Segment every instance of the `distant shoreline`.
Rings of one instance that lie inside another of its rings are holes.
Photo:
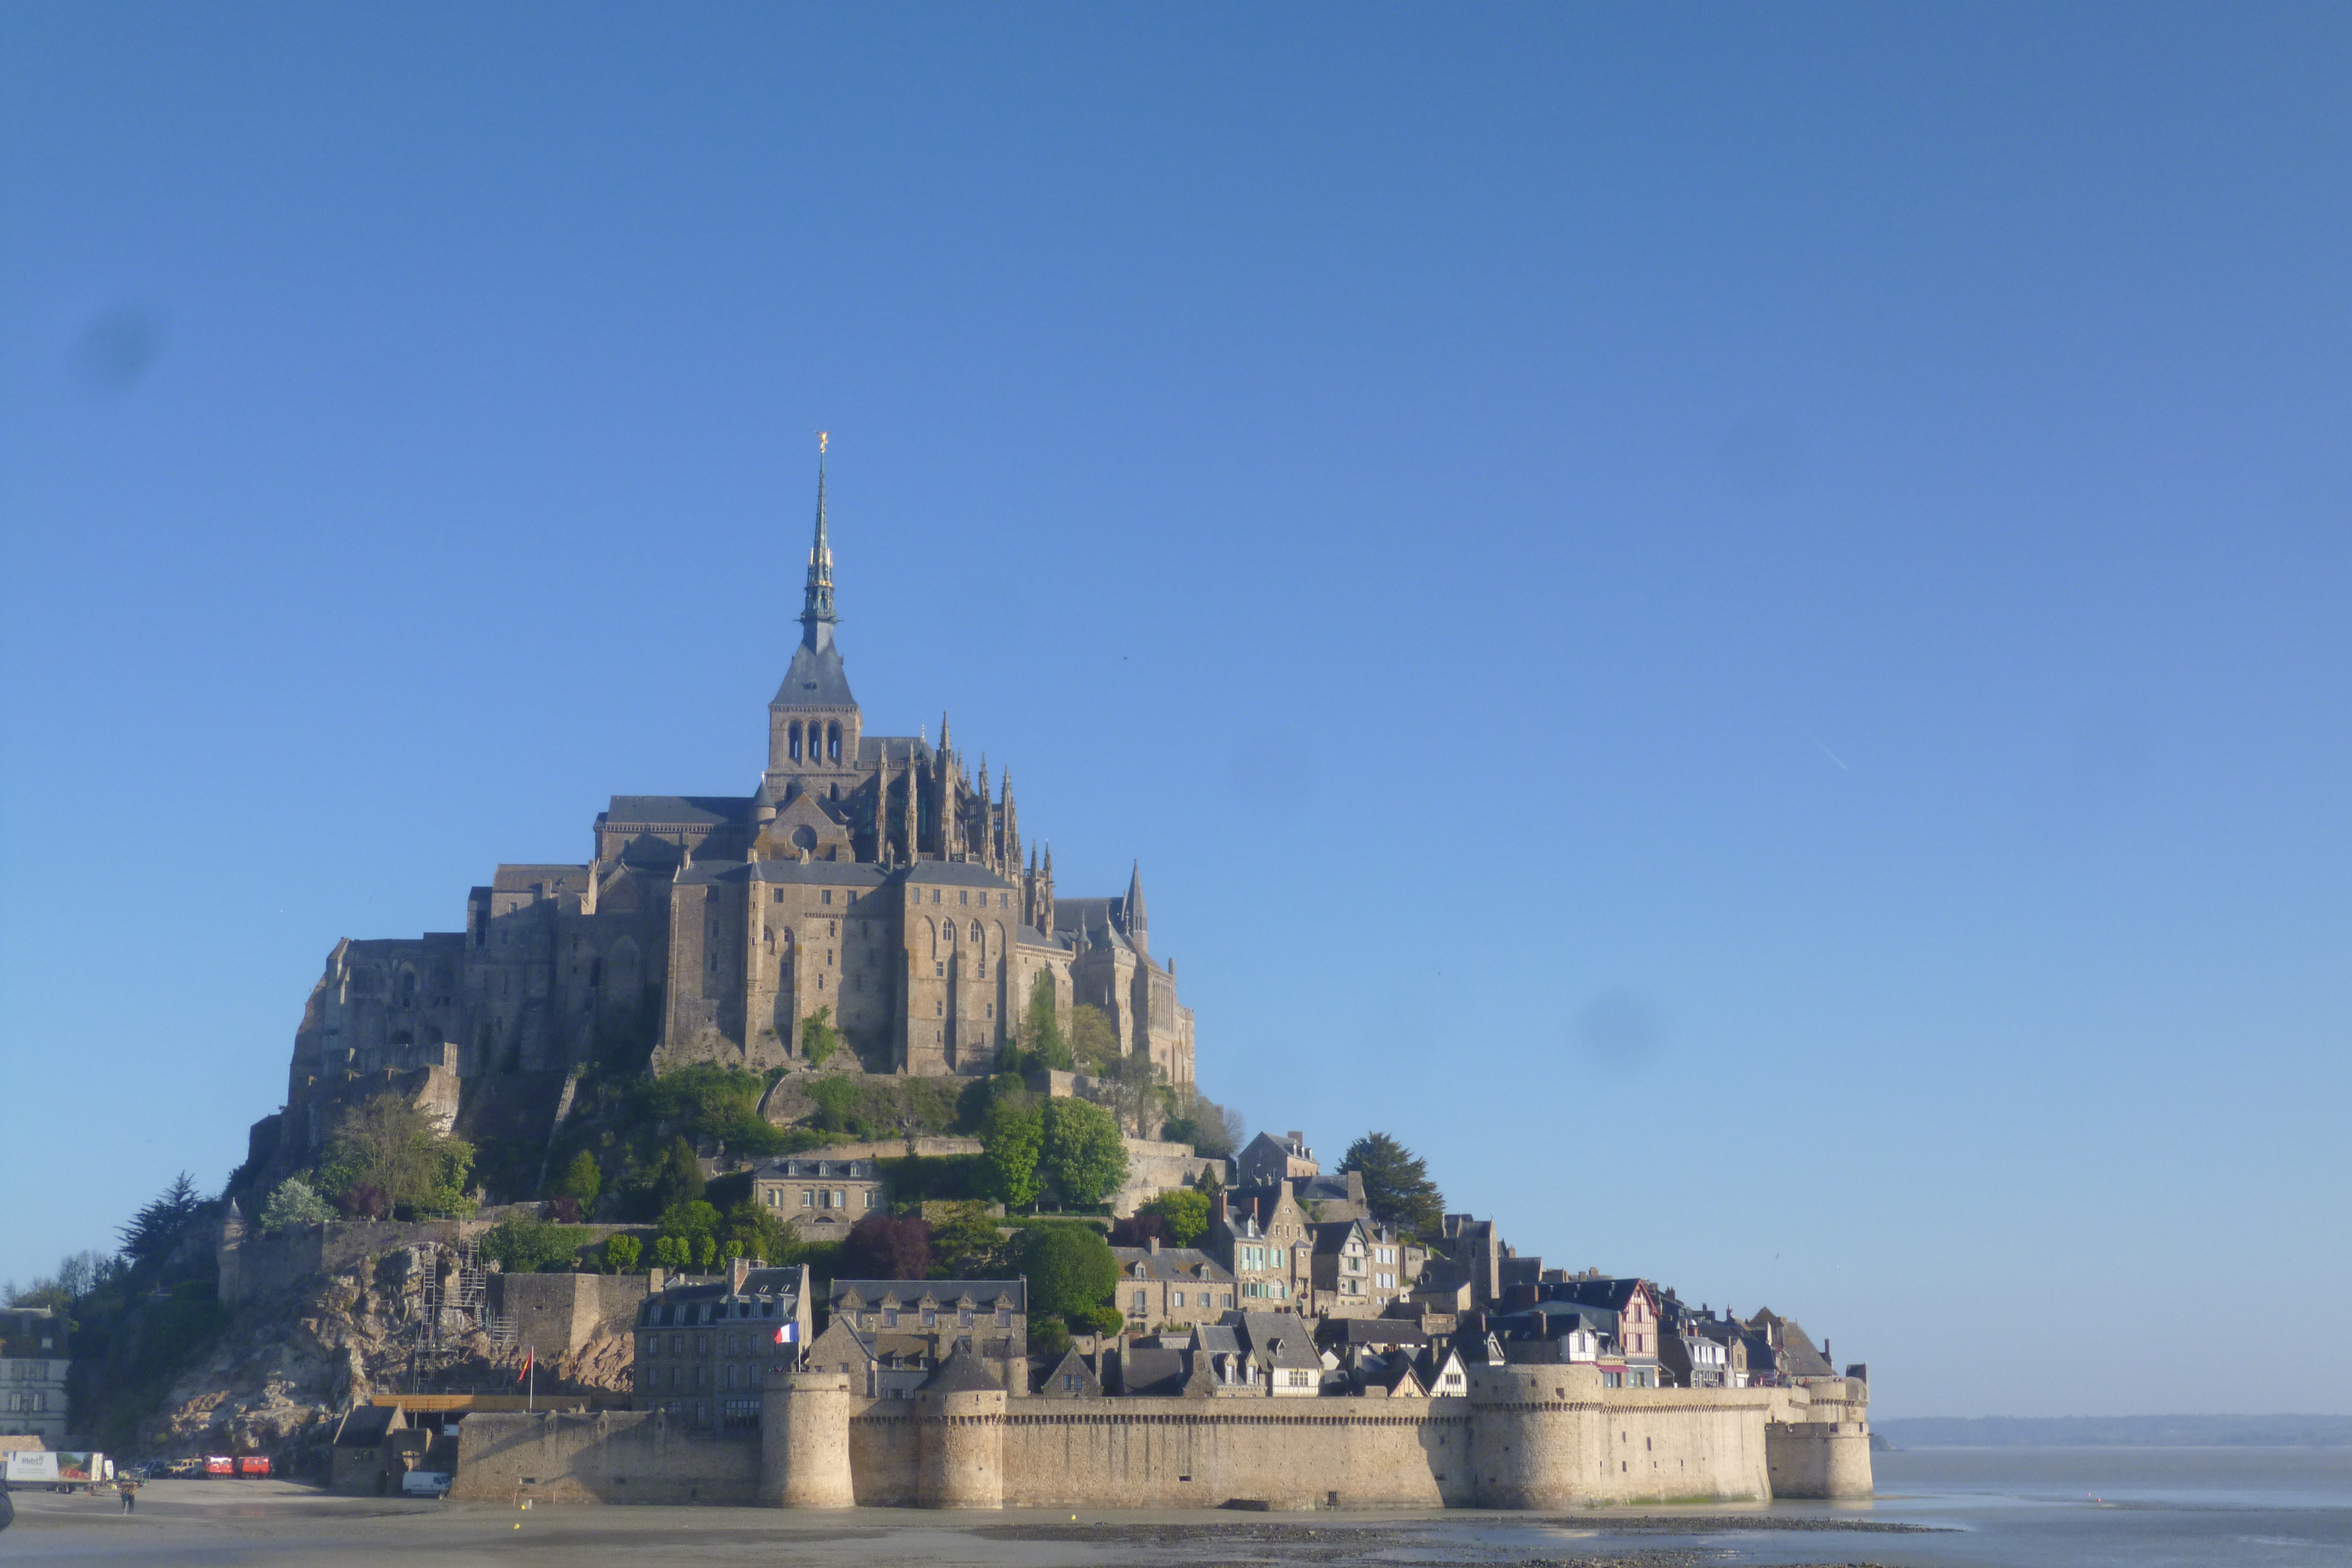
[[[2168,1448],[2296,1447],[2352,1447],[2352,1415],[2196,1415],[2025,1417],[1916,1417],[1874,1420],[1872,1431],[1899,1450],[1922,1448],[2108,1447]]]

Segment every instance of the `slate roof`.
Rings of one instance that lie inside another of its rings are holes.
[[[1526,1309],[1493,1316],[1489,1320],[1490,1328],[1509,1337],[1557,1338],[1574,1331],[1591,1331],[1612,1337],[1618,1332],[1619,1313],[1607,1308],[1556,1300],[1538,1302]]]
[[[1318,1326],[1317,1340],[1324,1348],[1369,1344],[1420,1346],[1429,1342],[1429,1335],[1411,1320],[1384,1318],[1333,1318],[1325,1320]]]
[[[530,892],[537,884],[584,884],[591,868],[584,865],[550,864],[503,864],[497,867],[492,886],[495,892]]]
[[[875,1179],[878,1173],[878,1163],[873,1159],[827,1160],[819,1158],[782,1157],[754,1167],[754,1176],[774,1179]]]
[[[797,1292],[805,1267],[750,1268],[740,1292],[734,1290],[730,1275],[695,1278],[666,1286],[660,1292],[646,1297],[636,1320],[641,1326],[671,1326],[739,1321],[774,1323],[797,1317]],[[756,1310],[764,1300],[777,1309],[771,1314]]]
[[[1147,1247],[1110,1247],[1122,1279],[1141,1279],[1181,1282],[1190,1280],[1232,1283],[1234,1275],[1200,1249],[1164,1247],[1155,1253]]]
[[[803,644],[797,647],[771,706],[799,707],[856,707],[838,648],[830,645],[822,650],[813,650]]]
[[[861,1309],[881,1305],[887,1298],[899,1306],[916,1306],[928,1298],[939,1306],[953,1307],[967,1296],[992,1310],[1001,1300],[1013,1312],[1025,1314],[1025,1282],[1019,1279],[949,1279],[888,1280],[836,1279],[832,1282],[828,1300],[830,1309],[840,1311],[854,1292]]]
[[[1033,1392],[1038,1396],[1055,1398],[1101,1397],[1102,1388],[1099,1377],[1074,1348],[1038,1376]],[[1078,1387],[1074,1391],[1063,1387],[1063,1377],[1075,1374],[1079,1378]]]
[[[1181,1349],[1130,1346],[1118,1352],[1119,1394],[1131,1397],[1178,1397],[1212,1392],[1215,1385],[1213,1377],[1206,1374],[1190,1352]]]
[[[614,795],[603,818],[607,827],[633,825],[654,826],[714,826],[749,824],[756,803],[753,797],[692,797],[671,795]]]
[[[1226,1321],[1238,1328],[1250,1353],[1273,1368],[1322,1371],[1322,1362],[1315,1348],[1311,1327],[1298,1316],[1286,1313],[1240,1312],[1228,1315]]]
[[[1192,1346],[1198,1352],[1209,1354],[1242,1355],[1244,1352],[1240,1335],[1234,1328],[1226,1324],[1202,1324],[1195,1327],[1192,1336]]]
[[[1645,1284],[1639,1278],[1612,1278],[1543,1282],[1544,1290],[1554,1299],[1577,1301],[1622,1312]]]
[[[950,1353],[921,1387],[925,1392],[946,1393],[982,1392],[1003,1388],[980,1358],[960,1348]]]
[[[878,763],[887,755],[897,773],[911,760],[929,763],[935,753],[926,740],[913,737],[861,734],[856,759],[862,765]]]

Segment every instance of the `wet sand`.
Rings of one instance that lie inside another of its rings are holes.
[[[1864,1518],[1751,1509],[1559,1517],[1452,1511],[1441,1514],[1049,1513],[866,1510],[820,1513],[754,1509],[475,1503],[333,1497],[285,1481],[157,1481],[141,1491],[137,1514],[125,1517],[111,1493],[93,1498],[18,1490],[16,1525],[0,1536],[0,1563],[70,1563],[81,1568],[137,1564],[318,1564],[321,1568],[376,1568],[395,1559],[456,1568],[493,1560],[588,1568],[758,1563],[781,1568],[1071,1568],[1109,1563],[1141,1568],[1233,1568],[1273,1564],[1345,1568],[1700,1568],[1757,1558],[1706,1544],[1707,1536],[1728,1531],[1785,1533],[1792,1551],[1777,1563],[1874,1568],[1866,1547],[1918,1528]],[[1643,1537],[1674,1536],[1675,1544],[1643,1544]]]

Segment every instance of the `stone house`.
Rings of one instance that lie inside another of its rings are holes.
[[[892,1348],[884,1348],[878,1336],[866,1334],[853,1326],[847,1314],[835,1316],[810,1346],[803,1370],[837,1372],[849,1375],[852,1388],[870,1399],[908,1399],[936,1371],[927,1346],[898,1347],[897,1337],[891,1337]]]
[[[1298,1131],[1293,1131],[1280,1136],[1262,1131],[1236,1155],[1237,1184],[1250,1187],[1269,1186],[1319,1175],[1321,1168]]]
[[[1165,1247],[1155,1238],[1142,1247],[1111,1247],[1120,1275],[1114,1300],[1128,1320],[1130,1331],[1139,1331],[1219,1321],[1226,1312],[1236,1310],[1236,1282],[1232,1273],[1205,1252],[1198,1249]]]
[[[1450,1343],[1442,1347],[1432,1345],[1424,1348],[1415,1359],[1415,1373],[1430,1397],[1460,1397],[1467,1395],[1467,1368],[1459,1352]]]
[[[844,1321],[859,1333],[879,1359],[904,1368],[938,1369],[959,1349],[977,1360],[1003,1389],[1024,1389],[1028,1376],[1025,1282],[1017,1279],[875,1280],[835,1279],[828,1294],[828,1323]]]
[[[1285,1312],[1236,1311],[1226,1318],[1226,1325],[1234,1330],[1241,1350],[1254,1363],[1255,1380],[1269,1396],[1280,1398],[1316,1397],[1319,1393],[1325,1364],[1314,1344],[1309,1329],[1301,1317]]]
[[[1203,1239],[1204,1248],[1234,1278],[1239,1307],[1250,1310],[1305,1310],[1311,1301],[1311,1242],[1307,1217],[1284,1185],[1237,1200],[1228,1192],[1213,1195],[1211,1225]]]
[[[1074,1347],[1066,1352],[1063,1357],[1036,1378],[1032,1392],[1037,1397],[1068,1399],[1098,1398],[1103,1396],[1103,1387],[1099,1374]]]
[[[1426,1252],[1415,1247],[1409,1265],[1407,1243],[1389,1226],[1357,1218],[1311,1225],[1312,1247],[1311,1258],[1313,1299],[1316,1310],[1329,1316],[1378,1317],[1412,1290],[1408,1267],[1416,1271]]]
[[[1746,1359],[1751,1386],[1794,1386],[1805,1379],[1833,1377],[1834,1370],[1823,1349],[1816,1349],[1803,1330],[1794,1321],[1783,1319],[1764,1308],[1745,1323]]]
[[[874,1159],[828,1160],[815,1157],[795,1156],[765,1161],[752,1167],[752,1199],[793,1225],[803,1240],[839,1241],[858,1218],[887,1207],[887,1184]]]
[[[1555,1270],[1543,1275],[1534,1289],[1541,1300],[1579,1303],[1609,1310],[1617,1314],[1617,1338],[1624,1387],[1660,1387],[1660,1297],[1650,1282],[1640,1279],[1602,1277],[1591,1272],[1571,1276]],[[1610,1369],[1604,1366],[1604,1386],[1611,1386],[1606,1374]]]
[[[68,1322],[49,1309],[34,1307],[0,1308],[0,1435],[38,1437],[54,1449],[65,1443],[71,1429],[68,1388],[71,1355]]]
[[[667,1280],[648,1296],[635,1316],[635,1408],[664,1410],[699,1429],[741,1432],[757,1431],[761,1375],[768,1367],[792,1365],[811,1340],[812,1309],[808,1267],[757,1268],[739,1258],[724,1276]]]

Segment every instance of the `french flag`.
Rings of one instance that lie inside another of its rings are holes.
[[[797,1342],[799,1337],[797,1321],[787,1321],[778,1325],[774,1332],[774,1343],[786,1344]]]

